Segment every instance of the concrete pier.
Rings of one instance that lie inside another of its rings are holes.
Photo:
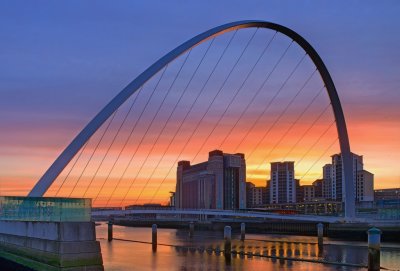
[[[23,266],[31,270],[62,271],[72,271],[89,270],[94,271],[103,270],[102,259],[100,244],[96,239],[95,223],[91,221],[91,200],[82,198],[34,197],[2,196],[0,200],[0,257]]]
[[[241,233],[241,239],[240,237],[241,241],[243,241],[245,240],[245,223],[241,223],[240,227]]]
[[[157,250],[157,226],[158,225],[154,224],[152,226],[152,248],[153,252],[156,252]]]
[[[371,271],[376,271],[380,270],[380,247],[381,231],[376,228],[372,228],[367,231],[368,235],[368,270]]]
[[[190,222],[189,225],[189,237],[192,238],[194,234],[194,222]]]
[[[322,223],[318,223],[317,225],[317,229],[318,243],[318,249],[321,250],[323,249],[323,235],[324,225]]]
[[[34,270],[94,270],[103,270],[101,251],[99,242],[96,239],[94,222],[51,222],[29,221],[0,221],[0,257],[4,258],[22,265]]]
[[[225,243],[224,248],[224,255],[226,258],[230,258],[231,256],[231,227],[229,226],[225,226],[224,231],[224,239]]]
[[[113,239],[113,224],[110,220],[107,224],[108,226],[108,240],[110,243]]]

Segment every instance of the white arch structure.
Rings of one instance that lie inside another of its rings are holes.
[[[309,56],[314,63],[318,70],[327,90],[331,103],[336,122],[342,159],[344,183],[345,215],[346,220],[352,220],[355,216],[355,201],[351,153],[345,119],[338,95],[332,79],[325,65],[319,55],[309,43],[301,36],[292,30],[281,25],[269,22],[256,20],[248,20],[229,23],[213,28],[194,37],[177,47],[165,55],[153,64],[138,76],[110,101],[84,128],[73,140],[59,156],[36,184],[30,192],[28,196],[33,197],[42,197],[54,181],[72,159],[89,139],[114,112],[133,94],[142,86],[169,63],[190,49],[209,39],[227,32],[245,28],[262,28],[274,30],[283,34],[290,38],[300,46]]]

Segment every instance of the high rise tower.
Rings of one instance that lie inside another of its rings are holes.
[[[271,169],[270,192],[270,203],[296,203],[296,187],[294,177],[294,162],[290,161],[291,162],[275,162],[271,163]]]

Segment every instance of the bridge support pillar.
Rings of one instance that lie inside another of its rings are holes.
[[[107,224],[108,226],[108,240],[110,243],[113,239],[113,224],[110,220]]]
[[[245,223],[241,223],[241,241],[244,241],[245,239]]]
[[[231,255],[231,227],[229,226],[225,226],[224,231],[224,239],[225,243],[224,248],[224,255],[225,257],[230,259]]]
[[[380,247],[381,231],[376,228],[372,228],[367,231],[368,235],[368,270],[371,271],[376,271],[380,270]]]
[[[317,226],[318,245],[319,252],[320,251],[324,250],[323,249],[323,233],[324,225],[322,223],[318,223]]]
[[[189,225],[189,237],[192,238],[194,234],[194,222],[190,222]]]
[[[154,224],[152,226],[152,248],[153,252],[156,252],[157,250],[157,226],[158,225]]]

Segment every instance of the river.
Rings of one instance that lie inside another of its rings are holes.
[[[153,253],[151,244],[139,242],[151,242],[151,228],[141,228],[117,226],[113,225],[113,234],[116,239],[111,242],[107,242],[107,225],[103,223],[95,228],[101,247],[105,271],[124,270],[163,270],[167,271],[180,270],[311,270],[367,270],[363,268],[333,264],[324,264],[312,262],[277,259],[255,256],[247,256],[233,255],[228,263],[222,253],[210,253],[192,249],[185,249],[187,247],[223,249],[223,232],[217,231],[195,231],[194,236],[189,239],[188,230],[164,229],[158,229],[158,244],[157,251]],[[344,241],[332,240],[325,238],[323,252],[319,253],[316,237],[264,234],[246,234],[246,241],[240,242],[238,233],[234,232],[232,236],[232,250],[256,253],[308,260],[319,260],[338,263],[344,263],[360,265],[367,265],[368,250],[365,242]],[[383,243],[381,251],[381,266],[391,270],[400,270],[400,244],[388,243]]]

